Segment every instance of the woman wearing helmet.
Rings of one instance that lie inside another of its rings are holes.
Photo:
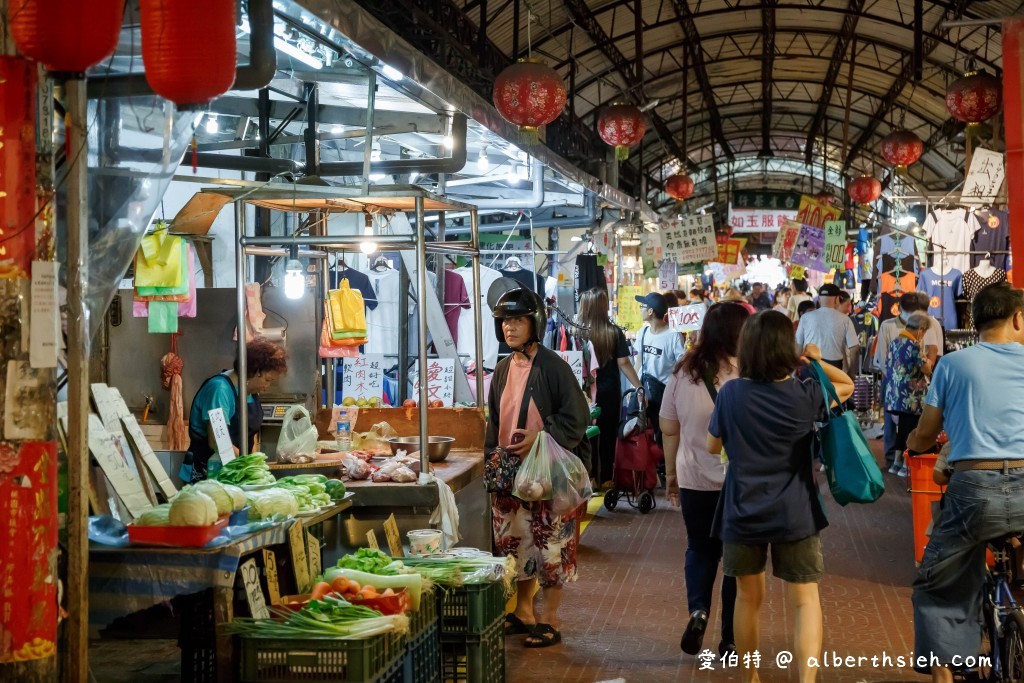
[[[538,343],[547,322],[543,303],[536,294],[525,289],[514,289],[502,295],[493,310],[496,336],[514,351],[496,365],[490,388],[485,451],[502,445],[513,456],[523,459],[528,455],[540,431],[545,431],[563,447],[576,453],[589,466],[589,444],[584,437],[589,418],[588,405],[569,365],[560,356]],[[558,613],[563,585],[576,579],[576,518],[553,515],[545,502],[525,502],[510,495],[495,494],[492,499],[492,515],[495,544],[500,554],[515,556],[517,569],[517,600],[515,612],[506,616],[505,634],[529,634],[524,644],[528,647],[546,647],[560,642]],[[544,598],[544,614],[538,615],[534,608],[538,579]]]

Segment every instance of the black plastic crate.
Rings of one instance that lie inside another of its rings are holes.
[[[390,680],[401,669],[405,652],[405,639],[389,634],[358,640],[322,639],[286,639],[260,638],[244,636],[239,637],[241,669],[240,680],[246,683],[288,683],[294,681],[318,683],[383,683]]]
[[[441,636],[441,682],[446,683],[505,683],[504,621],[503,616],[496,619],[481,635]]]
[[[442,636],[453,635],[482,635],[496,619],[504,616],[507,599],[502,582],[495,583],[473,584],[439,591],[439,606],[438,611]]]

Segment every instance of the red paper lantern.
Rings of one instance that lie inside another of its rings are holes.
[[[620,103],[616,103],[605,109],[599,117],[597,124],[597,131],[604,142],[615,147],[616,159],[621,160],[627,159],[629,154],[629,148],[640,143],[647,129],[647,119],[644,113],[636,106]]]
[[[674,199],[681,201],[685,200],[694,194],[694,182],[690,176],[677,174],[670,177],[666,182],[665,189],[667,194]]]
[[[36,152],[36,117],[37,65],[29,60],[13,56],[0,56],[0,143],[0,278],[27,278],[36,252],[37,223]]]
[[[531,59],[521,59],[516,63],[506,68],[496,78],[493,91],[493,100],[496,108],[503,118],[519,127],[520,135],[530,142],[536,142],[538,128],[557,119],[564,109],[567,99],[567,92],[563,81],[556,71],[539,60]]]
[[[125,0],[91,0],[87,3],[80,0],[9,0],[8,15],[10,32],[21,53],[30,59],[40,62],[51,72],[66,74],[83,74],[88,68],[97,64],[113,53],[116,47],[124,12]]]
[[[873,177],[869,176],[861,176],[851,181],[848,188],[848,192],[851,199],[862,205],[867,205],[876,200],[880,197],[882,192],[881,183]]]
[[[956,80],[948,89],[945,99],[946,107],[952,117],[969,124],[977,124],[990,118],[999,112],[1002,106],[1002,92],[1000,80],[984,72],[972,72]]]
[[[228,91],[234,83],[236,65],[235,0],[141,0],[142,55],[147,81],[156,93],[176,103],[179,109],[201,107]]]
[[[892,132],[883,139],[881,145],[882,156],[889,162],[896,165],[898,173],[905,173],[906,167],[916,162],[921,156],[923,152],[923,143],[917,135],[907,130],[897,130]]]

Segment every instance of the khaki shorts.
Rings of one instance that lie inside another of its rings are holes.
[[[772,567],[774,577],[793,583],[816,583],[820,581],[824,572],[820,538],[818,533],[797,541],[770,544]],[[769,544],[746,544],[725,542],[723,546],[723,568],[726,575],[736,577],[760,574],[765,571],[769,549]]]

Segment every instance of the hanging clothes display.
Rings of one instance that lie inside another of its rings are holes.
[[[478,334],[482,340],[483,362],[485,370],[493,370],[498,360],[499,342],[494,333],[492,311],[487,302],[487,291],[494,282],[502,277],[499,271],[480,265],[480,279],[482,292],[474,294],[472,267],[462,267],[452,271],[463,279],[469,305],[465,310],[459,309],[457,350],[460,356],[476,361],[475,341]],[[480,306],[482,326],[480,330],[474,330],[474,306]]]
[[[503,268],[500,272],[504,277],[508,277],[515,280],[525,287],[543,296],[545,289],[543,278],[538,274],[530,270],[523,268],[510,270]]]
[[[462,310],[470,308],[470,301],[466,284],[463,278],[451,270],[445,269],[444,274],[444,315],[450,332],[457,348],[459,336],[459,323]]]
[[[989,265],[988,269],[983,266],[987,265],[983,263],[976,269],[969,269],[963,276],[963,292],[966,298],[972,302],[977,294],[985,287],[1007,280],[1007,272]],[[965,326],[966,329],[974,329],[974,324],[970,306],[967,306]]]
[[[970,214],[967,209],[953,209],[951,210],[934,210],[929,213],[922,227],[926,236],[933,244],[933,251],[941,252],[940,245],[945,251],[946,263],[939,264],[940,268],[955,268],[963,273],[972,267],[968,253],[971,249],[973,230],[968,221]]]
[[[595,287],[603,287],[607,293],[607,282],[603,267],[597,264],[598,254],[581,254],[576,257],[574,269],[574,303],[576,310],[578,310],[581,293]]]
[[[961,295],[963,274],[953,267],[946,272],[940,274],[933,268],[927,268],[921,272],[918,288],[929,296],[929,314],[940,321],[945,329],[955,329],[958,325],[955,301],[957,296]]]
[[[1008,254],[999,252],[1009,252],[1009,220],[1007,211],[997,210],[979,210],[972,214],[970,220],[974,231],[970,251],[975,252],[990,252],[990,262],[995,267],[1004,270],[1008,270]],[[976,267],[985,257],[984,253],[972,253],[970,256],[971,266]]]
[[[398,305],[400,277],[398,271],[389,268],[381,271],[371,270],[367,275],[372,293],[371,297],[363,297],[368,302],[373,301],[372,308],[368,303],[366,317],[367,341],[364,352],[397,356],[398,350],[399,327],[407,317],[399,315]]]
[[[918,265],[914,252],[914,240],[898,233],[889,233],[880,238],[876,252],[879,256],[876,261],[876,278],[879,301],[876,314],[880,322],[899,315],[898,300],[902,293],[916,290]]]

